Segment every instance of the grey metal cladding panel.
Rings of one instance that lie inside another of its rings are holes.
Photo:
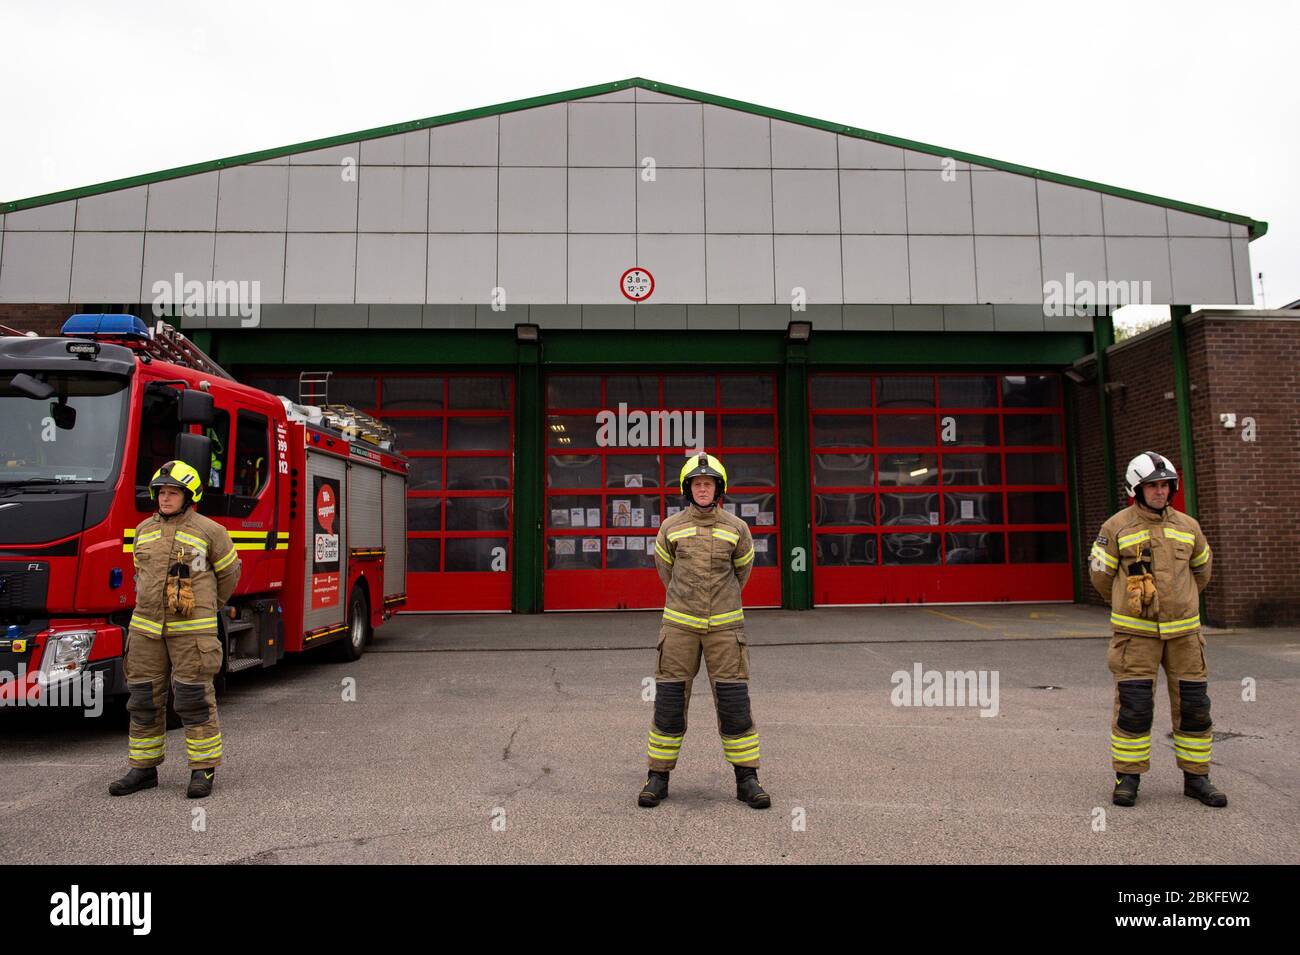
[[[406,480],[394,474],[384,473],[382,477],[383,507],[383,545],[386,549],[383,592],[385,596],[406,593],[407,512],[406,505]]]
[[[346,504],[348,508],[348,529],[352,548],[381,547],[383,539],[382,529],[381,480],[382,473],[378,468],[353,461],[349,472]]]
[[[323,626],[345,622],[347,595],[342,592],[345,581],[346,554],[349,545],[345,515],[345,521],[339,525],[340,535],[339,547],[340,557],[340,588],[339,603],[335,606],[312,609],[312,566],[314,554],[314,542],[312,518],[314,513],[313,484],[316,476],[338,479],[341,487],[345,477],[345,462],[324,454],[313,454],[309,451],[303,492],[305,505],[302,509],[302,518],[305,522],[304,537],[306,543],[304,558],[304,630],[309,631]],[[351,507],[344,498],[344,507]]]

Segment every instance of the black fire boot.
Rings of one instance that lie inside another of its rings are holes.
[[[206,769],[196,769],[192,770],[190,781],[187,788],[187,798],[193,799],[206,797],[211,794],[215,775],[215,767]]]
[[[157,787],[158,780],[156,767],[131,767],[126,775],[110,783],[109,792],[111,796],[119,796],[128,795],[146,789]]]
[[[1112,799],[1114,805],[1129,807],[1134,806],[1137,800],[1140,778],[1140,774],[1117,774]]]
[[[664,799],[668,798],[669,773],[651,770],[646,782],[638,796],[638,805],[642,807],[655,807]]]
[[[1226,795],[1210,783],[1209,776],[1191,773],[1184,771],[1184,796],[1195,798],[1205,805],[1217,808],[1226,807],[1228,799]]]
[[[757,770],[752,767],[734,766],[737,789],[737,799],[748,804],[751,808],[758,809],[770,808],[771,798],[761,786],[757,777]]]

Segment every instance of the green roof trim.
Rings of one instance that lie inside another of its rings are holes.
[[[449,124],[601,95],[637,87],[674,96],[923,153],[952,158],[995,169],[1247,226],[1250,240],[1266,235],[1268,223],[1242,215],[1117,187],[1018,164],[844,125],[642,78],[633,78],[528,98],[218,159],[8,202],[0,203],[0,212],[6,213],[226,168]]]

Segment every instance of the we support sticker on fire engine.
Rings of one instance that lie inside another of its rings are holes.
[[[340,561],[339,530],[342,518],[338,479],[316,476],[313,480],[313,512],[314,548],[312,568],[312,609],[339,605],[340,587],[339,583]]]

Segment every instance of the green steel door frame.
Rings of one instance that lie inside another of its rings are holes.
[[[811,579],[813,560],[810,524],[811,506],[808,392],[808,346],[806,342],[787,341],[778,397],[779,405],[780,494],[781,498],[781,533],[783,552],[779,556],[782,584],[782,606],[786,609],[802,610],[812,608]],[[794,569],[797,560],[802,569]]]
[[[517,362],[514,411],[515,421],[512,609],[514,613],[538,613],[544,608],[542,587],[544,555],[543,514],[542,508],[544,467],[542,446],[544,397],[543,393],[541,343],[536,341],[517,341]]]
[[[1083,546],[1084,540],[1081,536],[1081,529],[1076,461],[1077,447],[1077,437],[1074,418],[1075,409],[1069,385],[1063,389],[1063,407],[1065,418],[1065,437],[1066,473],[1071,543],[1071,558],[1074,602],[1080,600],[1085,584],[1083,573]]]
[[[1170,309],[1176,404],[1178,419],[1181,458],[1180,471],[1186,513],[1195,518],[1199,518],[1190,400],[1190,383],[1187,361],[1185,330],[1183,322],[1191,310],[1189,306],[1170,305]]]
[[[1100,416],[1099,420],[1104,468],[1106,477],[1106,498],[1109,515],[1119,511],[1117,485],[1117,474],[1109,396],[1106,389],[1108,378],[1108,364],[1106,352],[1115,342],[1113,321],[1108,307],[1101,307],[1099,313],[1093,320],[1093,336],[1097,367],[1097,384]]]

